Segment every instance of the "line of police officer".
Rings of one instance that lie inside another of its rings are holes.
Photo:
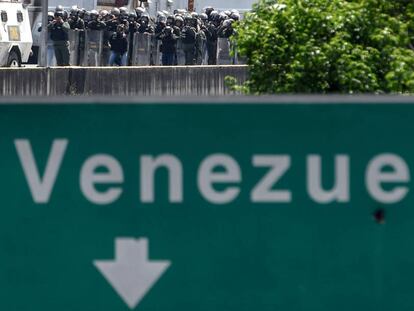
[[[210,7],[206,7],[201,14],[184,10],[175,10],[173,15],[166,11],[159,12],[155,18],[151,18],[143,7],[138,7],[131,13],[124,7],[114,8],[109,12],[103,9],[99,12],[95,10],[89,11],[76,7],[72,7],[69,13],[59,5],[54,12],[49,12],[49,21],[48,28],[58,66],[66,66],[70,64],[69,34],[70,30],[80,32],[98,32],[102,34],[103,40],[103,53],[109,49],[110,53],[103,58],[107,61],[104,65],[133,65],[134,45],[136,41],[142,40],[143,36],[151,37],[151,46],[150,65],[158,65],[160,60],[163,65],[199,65],[203,64],[214,65],[218,63],[231,64],[237,62],[229,51],[234,48],[231,44],[229,38],[234,34],[233,23],[241,19],[238,10],[219,12]],[[80,36],[79,48],[85,49],[85,37]],[[220,53],[225,54],[223,59]],[[80,64],[79,59],[75,63]],[[157,53],[161,53],[162,57]]]

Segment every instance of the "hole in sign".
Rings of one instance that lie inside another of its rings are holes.
[[[379,208],[373,213],[373,217],[376,223],[381,224],[385,224],[385,210],[383,208]]]

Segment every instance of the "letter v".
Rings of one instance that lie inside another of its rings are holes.
[[[68,142],[68,139],[57,139],[53,141],[52,148],[46,166],[43,178],[41,178],[36,164],[31,146],[30,141],[26,139],[16,139],[14,142],[20,162],[22,166],[25,176],[27,182],[34,202],[39,204],[44,203],[48,203],[49,199],[57,177],[63,157],[65,153]]]

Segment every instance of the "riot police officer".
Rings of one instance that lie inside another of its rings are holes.
[[[137,20],[138,20],[143,16],[141,15],[146,14],[146,11],[144,7],[137,7],[135,10],[135,12],[137,16]]]
[[[176,25],[175,27],[175,19],[176,19],[174,15],[168,15],[166,21],[166,26],[168,26],[172,27],[174,33],[178,38],[180,35],[180,27],[179,29]]]
[[[157,19],[156,24],[154,30],[155,37],[158,39],[161,34],[163,30],[166,26],[166,19],[167,19],[165,15],[161,12],[159,12],[157,16]]]
[[[117,8],[113,8],[108,16],[106,23],[108,32],[116,32],[117,28],[117,27],[120,23],[119,20],[120,10]]]
[[[83,20],[79,17],[79,12],[80,10],[75,6],[71,8],[68,21],[69,24],[71,29],[76,30],[81,30],[85,29],[85,25]]]
[[[93,9],[90,13],[90,17],[91,19],[88,24],[88,29],[93,30],[103,30],[106,28],[106,24],[103,21],[99,20],[99,15],[98,11],[94,10]]]
[[[175,24],[174,22],[175,27],[177,27],[180,31],[181,33],[181,31],[184,26],[184,18],[183,20],[182,16],[178,15],[175,18]]]
[[[211,11],[209,17],[209,21],[206,26],[206,31],[205,31],[207,43],[208,64],[211,65],[216,65],[217,61],[217,42],[218,36],[217,31],[220,24],[219,18],[220,20],[219,13],[216,11]]]
[[[58,66],[69,66],[69,51],[68,32],[70,28],[69,24],[63,20],[63,10],[56,9],[54,16],[54,20],[48,25],[48,29],[50,32],[50,37],[53,42],[54,50],[57,63]]]
[[[225,19],[219,28],[217,32],[219,38],[229,38],[233,35],[234,31],[232,25],[234,21],[231,19]]]
[[[206,64],[207,62],[206,55],[207,57],[207,38],[206,34],[207,30],[206,25],[208,18],[207,14],[203,13],[199,15],[198,24],[198,28],[196,44],[196,64],[199,65]]]
[[[184,26],[182,29],[181,34],[182,46],[185,56],[185,65],[193,65],[195,64],[196,52],[196,45],[197,31],[195,27],[194,26],[193,17],[190,15],[186,15],[185,18]]]
[[[118,21],[120,25],[123,25],[124,31],[127,34],[129,31],[129,24],[128,17],[129,19],[128,13],[126,9],[127,8],[121,8],[119,9],[120,13],[118,17]]]
[[[153,34],[154,33],[154,29],[150,24],[150,20],[148,15],[144,13],[138,21],[140,25],[138,29],[138,32],[141,33]]]

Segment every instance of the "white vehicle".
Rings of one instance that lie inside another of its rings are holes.
[[[20,1],[4,0],[0,0],[0,66],[16,67],[20,67],[23,62],[27,62],[31,52],[32,42],[32,35],[28,12],[25,4]]]
[[[41,36],[42,12],[42,0],[32,0],[28,8],[31,25],[33,39],[33,43],[32,50],[33,54],[29,61],[32,64],[38,64],[38,58],[40,54]],[[53,12],[58,5],[62,5],[65,10],[69,11],[72,6],[77,6],[89,10],[96,9],[97,5],[97,0],[48,0],[48,10]]]

